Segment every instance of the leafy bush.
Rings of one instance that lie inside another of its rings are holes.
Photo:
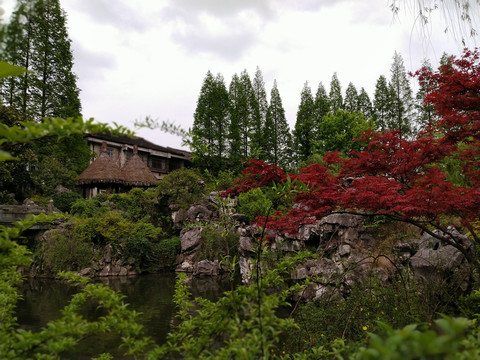
[[[402,327],[414,321],[426,321],[427,315],[421,312],[422,307],[421,300],[416,295],[413,284],[405,284],[400,281],[389,286],[385,286],[377,281],[376,276],[372,275],[361,284],[355,285],[348,297],[344,298],[335,293],[335,288],[329,288],[321,298],[300,307],[293,315],[299,327],[288,339],[290,350],[302,351],[313,346],[324,345],[337,338],[341,338],[351,341],[357,341],[364,340],[368,333],[379,329],[378,324],[379,320],[390,324],[394,327]]]
[[[72,233],[71,228],[67,228],[64,232],[56,231],[43,242],[41,247],[37,252],[37,262],[40,262],[43,267],[43,269],[52,274],[56,274],[60,271],[77,271],[89,266],[91,262],[93,250],[92,244],[77,238]]]
[[[108,208],[101,203],[97,198],[93,198],[88,200],[80,198],[72,204],[71,209],[71,214],[83,218],[100,217],[107,213]]]
[[[248,221],[253,221],[257,215],[266,216],[267,213],[272,206],[272,202],[264,193],[261,188],[256,188],[244,193],[240,193],[238,201],[238,212],[245,215]]]
[[[0,204],[5,205],[12,205],[16,204],[15,198],[11,195],[9,191],[5,190],[4,191],[0,191]]]
[[[156,263],[156,270],[165,269],[174,269],[177,264],[177,257],[180,253],[181,248],[180,239],[179,237],[172,237],[172,238],[161,240],[153,246],[153,250],[155,255]]]
[[[114,208],[121,210],[124,214],[124,216],[132,220],[138,220],[147,216],[151,218],[155,217],[155,204],[156,200],[154,191],[145,190],[138,188],[133,188],[127,193],[123,193],[113,194],[109,196],[108,200],[111,204],[113,203]]]
[[[77,200],[82,198],[83,197],[79,194],[75,192],[67,192],[65,193],[60,193],[56,194],[53,196],[54,206],[63,212],[70,212],[72,206]]]
[[[173,171],[164,177],[159,183],[157,190],[160,197],[164,197],[167,199],[168,205],[178,205],[186,209],[192,204],[197,201],[205,195],[205,184],[203,179],[197,171],[189,169],[180,169]]]
[[[422,331],[414,324],[408,325],[399,330],[395,330],[390,326],[385,324],[381,324],[382,330],[377,334],[370,334],[370,339],[368,348],[360,348],[354,359],[365,360],[380,360],[384,359],[399,360],[430,359],[478,359],[480,355],[479,339],[478,329],[473,328],[474,321],[463,318],[452,318],[444,315],[441,319],[436,320],[434,329]]]
[[[49,196],[45,196],[38,194],[33,194],[30,196],[30,200],[31,200],[36,204],[39,206],[43,207],[47,207],[49,203],[50,198]]]
[[[460,297],[458,301],[458,305],[463,314],[469,318],[480,317],[480,290],[475,290],[467,295]]]
[[[126,233],[124,238],[119,238],[120,245],[123,259],[128,260],[133,260],[137,271],[141,273],[146,270],[150,270],[156,267],[157,261],[154,250],[154,244],[158,242],[159,238],[163,233],[160,228],[156,228],[150,223],[140,221],[134,224],[130,224],[128,233]]]
[[[236,254],[239,244],[239,234],[232,229],[224,229],[216,227],[211,224],[202,224],[201,243],[195,254],[196,261],[205,259],[212,260],[219,260],[224,256],[228,255],[233,256]]]

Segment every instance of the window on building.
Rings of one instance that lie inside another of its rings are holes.
[[[150,159],[150,168],[160,170],[167,170],[167,166],[166,159],[161,158],[157,157],[153,157],[151,158]]]

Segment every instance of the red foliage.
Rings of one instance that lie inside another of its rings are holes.
[[[247,167],[242,172],[242,178],[236,181],[237,186],[228,189],[221,195],[226,196],[231,195],[235,196],[240,193],[247,192],[255,188],[270,185],[276,182],[276,183],[283,182],[287,177],[280,167],[266,163],[263,161],[253,159],[246,163]]]
[[[276,214],[268,218],[267,227],[279,232],[292,234],[296,232],[300,224],[310,223],[332,212],[348,212],[369,215],[385,215],[396,220],[407,221],[427,231],[433,226],[445,232],[446,228],[441,221],[442,215],[453,215],[459,217],[465,226],[472,230],[470,223],[478,220],[480,215],[480,75],[479,52],[466,50],[460,60],[453,59],[436,72],[423,69],[415,74],[431,91],[424,100],[434,107],[437,117],[415,140],[406,140],[399,132],[365,133],[361,140],[369,143],[364,150],[350,153],[350,159],[342,160],[335,154],[326,154],[325,165],[313,164],[301,169],[298,175],[289,174],[290,178],[303,182],[307,189],[296,196],[296,205],[286,214]],[[253,160],[244,172],[245,177],[235,189],[230,189],[228,193],[235,194],[272,183],[285,181],[286,175],[277,167]],[[463,163],[462,175],[468,185],[456,186],[450,182],[439,166],[444,159],[455,154]],[[439,238],[461,249],[463,245],[448,234]],[[329,167],[337,164],[337,171],[333,172]]]

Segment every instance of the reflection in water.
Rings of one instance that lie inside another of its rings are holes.
[[[150,336],[159,344],[163,343],[172,326],[175,313],[175,307],[172,301],[175,283],[175,274],[171,273],[153,274],[132,277],[120,277],[102,278],[97,280],[126,296],[125,302],[130,304],[130,308],[142,313],[141,319],[146,331],[146,335]],[[65,283],[51,279],[27,279],[19,289],[23,299],[18,303],[17,310],[18,321],[21,328],[37,331],[49,321],[59,318],[62,310],[76,290]],[[106,334],[100,338],[96,336],[82,341],[76,349],[74,354],[67,354],[64,358],[78,359],[89,358],[93,355],[108,351],[117,359],[121,358],[121,354],[118,350],[119,340],[115,335]],[[211,300],[217,299],[225,290],[229,290],[231,285],[227,278],[202,278],[191,280],[189,284],[194,296],[201,296]],[[91,312],[94,313],[96,307],[92,307]]]

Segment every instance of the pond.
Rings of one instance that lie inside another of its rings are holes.
[[[146,335],[151,336],[159,345],[164,342],[169,331],[171,331],[174,323],[175,307],[172,301],[175,283],[175,273],[162,273],[128,277],[103,278],[96,279],[127,296],[125,301],[130,304],[130,308],[142,313],[141,319],[146,331]],[[20,292],[23,297],[19,302],[17,308],[17,316],[20,327],[34,331],[38,330],[50,320],[56,319],[60,316],[60,312],[75,292],[75,289],[64,283],[53,279],[27,279],[20,288]],[[72,354],[65,354],[64,359],[90,359],[93,355],[105,352],[111,352],[115,359],[121,359],[121,353],[118,349],[119,339],[115,336],[108,334],[100,337],[96,336],[82,341]],[[228,278],[193,278],[189,286],[194,296],[201,296],[211,300],[216,300],[225,291],[231,289],[231,284]]]

